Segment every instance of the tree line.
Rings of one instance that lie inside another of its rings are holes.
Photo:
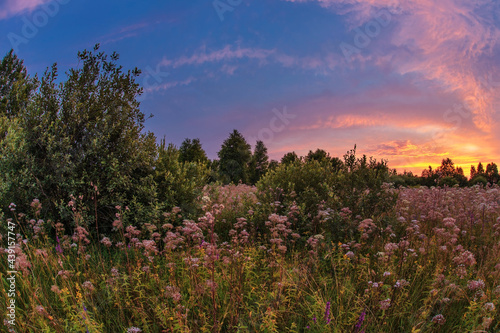
[[[209,183],[263,185],[285,188],[288,180],[295,185],[289,193],[300,191],[319,193],[334,183],[340,194],[346,188],[380,189],[383,182],[391,181],[399,185],[468,185],[470,181],[463,181],[463,174],[450,160],[434,171],[432,167],[418,178],[407,173],[398,175],[387,167],[387,161],[356,157],[354,149],[341,158],[330,156],[325,150],[317,149],[300,158],[295,152],[286,153],[279,161],[269,159],[267,148],[262,141],[257,141],[253,149],[240,132],[234,129],[223,143],[216,159],[208,159],[199,138],[185,139],[179,148],[162,140],[158,143],[154,134],[143,129],[147,116],[141,110],[137,99],[143,92],[136,80],[142,72],[136,68],[126,71],[118,64],[119,54],[106,55],[97,45],[90,51],[78,52],[78,66],[67,71],[64,78],[60,79],[57,63],[48,68],[41,77],[29,75],[23,62],[11,50],[0,62],[0,209],[5,213],[12,202],[22,211],[28,209],[32,199],[37,198],[41,203],[43,216],[66,223],[74,220],[75,205],[79,207],[79,213],[103,222],[103,228],[110,228],[118,207],[126,206],[135,213],[129,219],[140,221],[155,219],[161,212],[178,205],[185,212],[196,212],[202,188]],[[481,164],[474,171],[474,183],[498,182],[498,171],[495,164],[488,165],[484,171]],[[333,195],[325,191],[324,196],[312,195],[303,200],[305,205],[314,204],[312,199],[325,200]],[[297,174],[303,174],[305,178],[317,176],[317,184],[295,178]],[[325,170],[334,175],[329,184],[325,183]],[[347,192],[346,198],[360,199]]]

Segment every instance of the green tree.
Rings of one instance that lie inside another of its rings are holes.
[[[309,161],[316,160],[321,162],[322,161],[327,160],[325,161],[330,161],[330,158],[329,153],[322,149],[318,149],[314,152],[310,150],[308,154],[305,158],[306,162]]]
[[[82,196],[84,204],[95,208],[99,221],[104,218],[109,228],[115,212],[114,205],[127,205],[136,209],[137,219],[147,212],[146,207],[154,205],[155,191],[153,178],[154,164],[156,156],[156,139],[152,133],[143,133],[145,118],[136,99],[143,91],[134,80],[141,72],[136,69],[123,72],[122,67],[117,65],[118,56],[115,52],[110,56],[98,51],[98,44],[93,52],[85,51],[78,53],[79,67],[70,69],[67,73],[67,79],[56,86],[57,70],[56,64],[46,71],[35,94],[21,116],[20,128],[25,132],[26,151],[31,185],[26,199],[39,198],[52,217],[70,221],[67,204],[71,194]]]
[[[270,170],[274,170],[280,165],[278,161],[274,160],[272,160],[269,162],[268,171]]]
[[[179,149],[179,160],[182,162],[188,162],[207,163],[208,159],[205,152],[202,147],[200,139],[196,138],[192,140],[187,137],[182,143]]]
[[[249,166],[250,182],[252,184],[256,184],[265,173],[267,172],[269,164],[269,158],[267,152],[267,148],[262,141],[258,140],[256,144]]]
[[[5,115],[10,118],[21,114],[26,109],[33,94],[37,87],[38,82],[36,78],[30,78],[22,61],[11,50],[2,60],[0,63],[0,115]]]
[[[198,212],[198,202],[197,198],[201,196],[203,187],[207,182],[209,171],[207,164],[194,162],[180,162],[180,151],[172,144],[166,145],[163,138],[158,148],[158,157],[155,168],[155,182],[157,186],[159,206],[165,210],[169,210],[176,206],[180,207],[183,211],[193,216]]]
[[[250,162],[252,154],[250,145],[246,142],[245,138],[235,129],[223,143],[221,149],[218,153],[219,161],[219,171],[224,183],[237,183],[241,181],[244,183],[248,183],[248,163]]]
[[[290,152],[284,155],[281,160],[281,164],[285,164],[284,165],[293,163],[298,160],[299,160],[299,158],[295,152],[293,151],[294,152]]]

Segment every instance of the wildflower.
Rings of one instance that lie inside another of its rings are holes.
[[[180,301],[181,297],[180,291],[178,287],[167,286],[165,292],[166,296],[173,299],[173,300],[177,302]]]
[[[482,326],[484,330],[488,329],[493,321],[493,319],[489,317],[484,317],[483,319]]]
[[[44,314],[45,312],[45,310],[43,306],[40,305],[36,307],[36,311],[40,314]]]
[[[354,259],[355,255],[352,251],[349,251],[346,253],[346,257],[350,259]]]
[[[90,281],[86,281],[82,284],[83,288],[84,288],[90,291],[94,291],[94,289],[95,289],[93,285]]]
[[[476,264],[476,261],[473,254],[469,251],[464,251],[459,255],[453,258],[453,262],[458,265],[463,265],[467,267],[470,267]]]
[[[139,333],[143,331],[139,328],[135,327],[131,327],[127,329],[127,333]]]
[[[61,293],[61,291],[57,285],[52,285],[51,290],[53,292],[57,294]]]
[[[326,305],[325,312],[325,319],[327,324],[330,323],[331,319],[330,318],[330,301],[328,301]]]
[[[112,242],[108,237],[104,237],[100,242],[106,246],[106,247],[110,247],[112,246]]]
[[[111,273],[113,277],[118,277],[119,275],[118,268],[117,270],[114,266],[111,270]]]
[[[287,247],[283,245],[279,245],[281,246],[278,246],[278,251],[282,253],[286,253],[287,249]]]
[[[483,280],[479,279],[480,280],[474,280],[468,281],[468,286],[469,290],[473,291],[479,289],[483,289],[485,286],[485,284]]]
[[[391,273],[387,271],[383,273],[383,275],[384,277],[392,275],[391,274]]]
[[[493,303],[489,302],[487,303],[485,303],[483,307],[484,310],[492,312],[495,310],[495,305]]]
[[[440,325],[443,325],[446,321],[445,317],[441,314],[437,314],[439,315],[434,316],[431,321],[434,323],[436,323]]]
[[[123,224],[121,220],[114,220],[112,224],[113,227],[117,229],[121,229],[123,226]]]
[[[382,310],[386,310],[390,307],[391,303],[391,299],[389,298],[388,298],[384,300],[379,302],[380,304],[381,311]]]
[[[394,243],[387,243],[384,247],[385,251],[389,253],[390,254],[397,249],[398,249],[398,245]]]
[[[394,286],[394,288],[402,288],[410,284],[409,283],[409,282],[403,279],[399,280],[397,280]]]
[[[60,241],[57,235],[56,234],[56,238],[57,244],[55,248],[56,252],[58,252],[60,254],[64,253],[63,252],[63,251],[60,245]]]
[[[366,313],[366,312],[364,309],[362,313],[361,313],[357,323],[356,323],[354,332],[356,333],[360,332],[362,325],[365,319]]]

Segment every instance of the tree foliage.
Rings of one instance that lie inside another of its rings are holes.
[[[260,179],[264,175],[265,175],[268,170],[269,164],[269,159],[267,151],[267,148],[262,141],[257,141],[254,151],[249,164],[249,180],[251,184],[256,184]]]
[[[140,72],[136,69],[125,72],[117,64],[119,57],[115,52],[110,56],[98,51],[97,44],[93,51],[78,52],[79,67],[70,69],[65,80],[56,85],[58,74],[56,64],[46,71],[37,89],[20,112],[18,129],[24,131],[25,143],[23,167],[28,169],[29,179],[23,195],[27,198],[40,198],[43,208],[64,220],[65,203],[69,201],[70,195],[80,195],[87,204],[98,201],[99,219],[104,218],[109,224],[114,214],[114,206],[124,204],[150,205],[155,199],[153,173],[156,151],[155,136],[151,133],[143,133],[145,117],[139,108],[139,102],[135,99],[143,91],[135,81]],[[16,195],[11,190],[1,197],[12,198]],[[2,202],[4,209],[7,202]]]
[[[186,138],[182,143],[179,149],[179,158],[180,162],[188,162],[207,163],[208,159],[204,150],[203,149],[199,138],[192,139]]]
[[[240,182],[247,183],[249,179],[248,164],[251,159],[251,148],[241,133],[236,130],[235,129],[223,143],[221,149],[218,153],[219,161],[219,172],[224,183],[236,183]]]

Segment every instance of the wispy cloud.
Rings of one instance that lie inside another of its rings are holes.
[[[348,22],[354,27],[359,26],[373,19],[376,11],[386,8],[401,14],[393,16],[396,26],[383,47],[395,47],[393,57],[382,59],[369,55],[374,62],[387,61],[401,73],[417,73],[427,80],[433,81],[443,89],[459,93],[463,101],[471,107],[475,125],[487,133],[493,131],[495,126],[493,94],[481,84],[481,76],[493,70],[496,74],[500,73],[498,62],[498,54],[494,55],[500,40],[500,31],[495,24],[495,13],[500,12],[500,2],[492,0],[466,1],[462,0],[409,0],[405,1],[365,0],[284,0],[291,2],[316,2],[323,6],[346,15]]]
[[[332,69],[340,63],[338,55],[298,57],[280,53],[275,49],[251,48],[232,45],[227,45],[219,49],[209,50],[204,47],[188,56],[183,56],[176,58],[163,58],[157,66],[174,71],[186,67],[197,67],[214,65],[219,67],[215,70],[212,68],[201,71],[197,68],[198,75],[195,80],[192,78],[176,82],[187,82],[182,84],[165,84],[154,88],[155,91],[172,88],[178,86],[186,85],[192,82],[205,78],[213,79],[221,74],[228,76],[234,75],[239,68],[250,61],[257,61],[259,66],[276,65],[284,67],[324,73],[324,71]]]
[[[275,49],[251,48],[231,45],[227,45],[222,48],[214,50],[206,50],[206,46],[200,50],[189,56],[184,56],[174,59],[164,58],[160,64],[162,66],[177,68],[184,66],[198,66],[211,63],[223,63],[226,69],[228,68],[228,63],[245,60],[258,60],[261,65],[270,64],[278,64],[284,67],[289,67],[313,70],[328,68],[332,69],[339,64],[339,56],[334,54],[329,54],[325,56],[317,56],[299,57],[280,53]]]
[[[190,84],[191,83],[196,81],[197,80],[193,77],[189,77],[189,78],[179,81],[172,81],[159,85],[148,87],[143,90],[146,92],[155,92],[163,90],[167,90],[178,86],[185,86]]]
[[[455,101],[449,105],[437,104],[430,110],[424,108],[417,114],[404,109],[397,111],[390,107],[383,110],[374,98],[372,105],[373,112],[356,112],[356,108],[346,109],[355,114],[336,114],[328,116],[326,112],[315,122],[303,125],[303,130],[353,130],[360,128],[375,130],[384,127],[395,134],[392,140],[377,134],[380,145],[370,146],[369,151],[379,156],[390,156],[395,165],[420,167],[422,163],[438,162],[445,153],[466,164],[472,161],[500,158],[500,100],[500,32],[498,19],[500,12],[500,2],[493,0],[391,0],[283,0],[288,2],[314,3],[343,16],[349,29],[362,28],[376,17],[376,13],[385,9],[393,13],[391,23],[386,34],[370,45],[356,60],[364,65],[370,64],[404,76],[412,75],[413,84],[436,90],[428,96],[455,96]],[[462,111],[450,114],[449,109],[454,109],[456,104],[463,105]],[[424,130],[426,124],[431,124],[434,130]],[[417,126],[421,126],[422,130],[419,137]],[[487,142],[487,147],[480,148]]]
[[[257,48],[245,48],[237,47],[235,48],[227,44],[224,48],[218,50],[210,51],[202,50],[190,56],[183,56],[175,60],[171,60],[164,58],[160,65],[175,68],[188,65],[201,65],[207,63],[213,63],[233,60],[238,59],[255,59],[263,61],[276,51]]]

